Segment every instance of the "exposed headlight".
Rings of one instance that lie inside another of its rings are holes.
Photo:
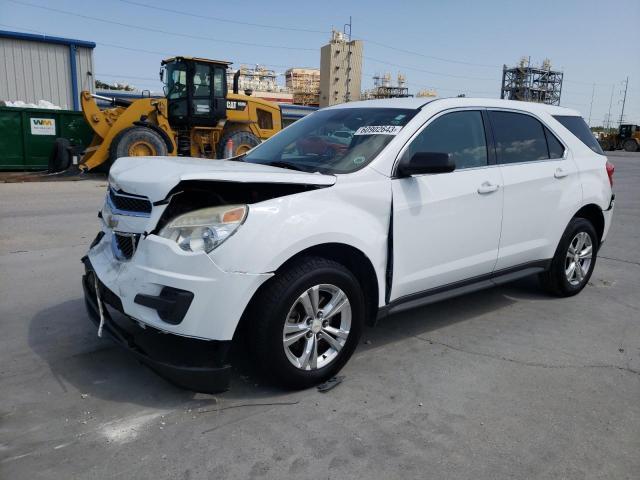
[[[160,230],[159,236],[176,241],[180,248],[185,251],[196,252],[204,251],[208,253],[223,243],[228,237],[232,235],[245,220],[248,210],[247,205],[227,205],[196,210],[176,217]]]

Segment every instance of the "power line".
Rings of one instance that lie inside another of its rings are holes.
[[[17,0],[4,0],[16,4],[77,17],[118,26],[134,29],[138,31],[145,31],[186,38],[209,41],[217,43],[224,43],[233,44],[256,47],[271,48],[288,50],[311,51],[318,51],[314,48],[294,47],[289,46],[262,44],[247,42],[219,39],[211,37],[188,34],[184,33],[174,32],[115,21],[105,19],[54,8],[30,3]]]
[[[166,12],[193,18],[203,19],[262,28],[290,31],[328,34],[328,31],[303,28],[291,27],[280,25],[257,23],[247,22],[206,15],[194,14],[182,11],[130,0],[116,0],[124,3],[134,5],[154,10]],[[495,68],[500,68],[500,65],[493,65],[477,63],[460,60],[449,59],[425,54],[389,45],[366,38],[362,38],[363,41],[388,49],[408,54],[443,62],[462,65]]]
[[[389,45],[369,39],[362,38],[362,40],[375,45],[392,50],[408,54],[443,62],[472,66],[491,68],[502,68],[502,65],[496,65],[476,63],[466,61],[449,59],[444,58],[425,54]]]
[[[443,76],[453,78],[457,78],[474,80],[491,81],[497,81],[496,78],[481,77],[477,77],[464,75],[460,75],[450,74],[428,70],[423,69],[416,67],[398,64],[366,56],[363,56],[363,58],[369,60],[407,70],[412,70],[433,75]]]
[[[327,31],[293,27],[247,22],[241,21],[206,15],[188,13],[178,10],[158,6],[130,0],[117,0],[123,3],[134,5],[151,9],[194,18],[211,20],[221,22],[248,26],[281,30],[301,32],[326,34],[331,33]]]
[[[94,73],[94,77],[98,77],[119,78],[137,80],[147,80],[156,81],[160,82],[159,78],[145,77],[126,75],[107,74],[105,73]]]

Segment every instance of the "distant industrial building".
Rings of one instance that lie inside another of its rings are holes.
[[[0,31],[0,100],[15,101],[37,104],[39,100],[46,100],[64,109],[80,110],[80,90],[94,91],[93,68],[93,49],[97,46],[93,42],[42,35],[38,35],[6,31]]]
[[[434,98],[438,96],[437,91],[434,89],[422,89],[417,92],[415,96],[419,98]]]
[[[258,65],[252,68],[244,65],[239,66],[240,75],[238,83],[240,92],[251,91],[252,96],[279,103],[293,103],[293,94],[285,87],[277,83],[277,78],[278,74],[273,70],[265,68],[264,66]],[[237,70],[231,69],[227,69],[227,81],[230,91],[233,84],[233,78]]]
[[[551,70],[551,65],[548,59],[544,61],[541,67],[532,67],[529,60],[524,56],[516,67],[508,68],[505,64],[503,67],[501,94],[502,99],[525,101],[556,105],[560,104],[563,76],[563,72]]]
[[[320,86],[320,70],[311,68],[291,68],[285,71],[285,83],[287,88],[293,95],[293,103],[297,105],[310,106],[319,106]]]
[[[320,85],[319,107],[324,107],[345,102],[359,100],[361,95],[361,80],[363,52],[363,43],[359,40],[348,40],[342,32],[333,31],[330,43],[321,48]]]
[[[374,87],[371,89],[364,92],[363,99],[401,98],[413,96],[409,94],[405,75],[400,72],[397,76],[397,84],[392,86],[391,78],[391,74],[387,72],[383,75],[377,74],[373,77],[374,83]]]

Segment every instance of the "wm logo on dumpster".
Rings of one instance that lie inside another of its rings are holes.
[[[56,136],[56,130],[55,119],[45,118],[30,118],[31,134],[34,135],[47,135]]]

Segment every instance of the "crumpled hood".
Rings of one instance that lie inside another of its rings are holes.
[[[336,182],[336,176],[316,173],[308,173],[269,166],[235,161],[165,156],[167,157],[127,157],[119,158],[110,169],[109,182],[117,188],[128,193],[145,196],[154,202],[163,200],[171,190],[179,183],[186,180],[205,180],[246,183],[272,183],[329,186]]]

